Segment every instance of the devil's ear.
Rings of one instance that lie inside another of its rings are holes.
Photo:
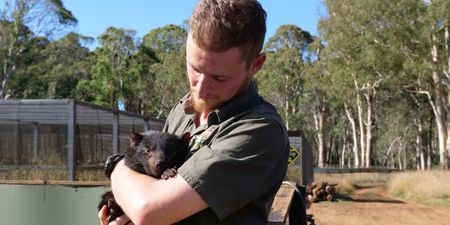
[[[142,141],[143,137],[142,135],[134,131],[132,131],[130,135],[130,147],[137,147],[140,143]]]

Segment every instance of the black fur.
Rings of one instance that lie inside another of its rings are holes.
[[[157,178],[167,179],[176,175],[176,168],[180,167],[188,157],[188,151],[187,137],[180,138],[172,134],[160,132],[149,132],[142,134],[132,132],[130,136],[130,148],[126,151],[124,159],[126,166],[140,173],[148,175]],[[122,215],[124,212],[116,202],[111,191],[108,191],[101,196],[101,201],[98,206],[99,211],[105,204],[108,208],[107,218],[109,222]]]

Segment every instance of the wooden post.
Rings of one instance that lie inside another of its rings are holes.
[[[75,178],[76,161],[75,157],[76,135],[76,104],[74,100],[69,100],[68,109],[68,119],[67,123],[68,127],[67,136],[67,147],[68,145],[67,154],[68,178],[68,180],[73,181],[74,181],[76,177]]]
[[[287,224],[290,207],[291,206],[294,195],[295,190],[293,186],[289,184],[285,183],[283,183],[279,189],[276,195],[273,203],[271,209],[270,213],[268,218],[267,225],[282,225]]]

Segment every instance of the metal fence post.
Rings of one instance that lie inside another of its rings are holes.
[[[113,154],[115,154],[119,153],[119,114],[117,110],[114,110],[113,113],[113,132],[112,136],[113,140],[111,141],[113,141],[112,146],[113,144]]]
[[[32,162],[36,163],[37,161],[38,163],[39,157],[38,159],[39,153],[39,124],[37,122],[33,122],[32,124],[33,130],[33,157]]]
[[[76,163],[75,165],[76,159],[75,160],[76,132],[76,105],[75,100],[69,100],[68,109],[68,119],[67,124],[68,122],[67,145],[68,147],[67,152],[68,180],[72,180],[71,181],[75,180],[75,169]]]
[[[144,120],[144,131],[148,131],[150,129],[149,124],[149,120],[150,119],[146,118]]]

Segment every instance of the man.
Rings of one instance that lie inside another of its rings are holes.
[[[286,173],[289,146],[287,132],[279,115],[273,106],[263,100],[258,94],[252,82],[252,78],[261,68],[265,60],[265,54],[261,52],[266,29],[265,20],[267,15],[257,0],[200,0],[189,21],[190,27],[186,45],[186,58],[190,92],[172,110],[167,119],[164,131],[181,136],[187,133],[190,135],[190,148],[192,155],[179,169],[176,177],[166,180],[158,180],[137,173],[127,168],[121,160],[117,165],[111,176],[111,186],[117,201],[121,206],[127,216],[120,217],[109,224],[125,224],[132,221],[136,224],[244,224],[251,225],[266,224],[268,214],[274,197]],[[105,207],[99,213],[102,224],[106,224]]]

